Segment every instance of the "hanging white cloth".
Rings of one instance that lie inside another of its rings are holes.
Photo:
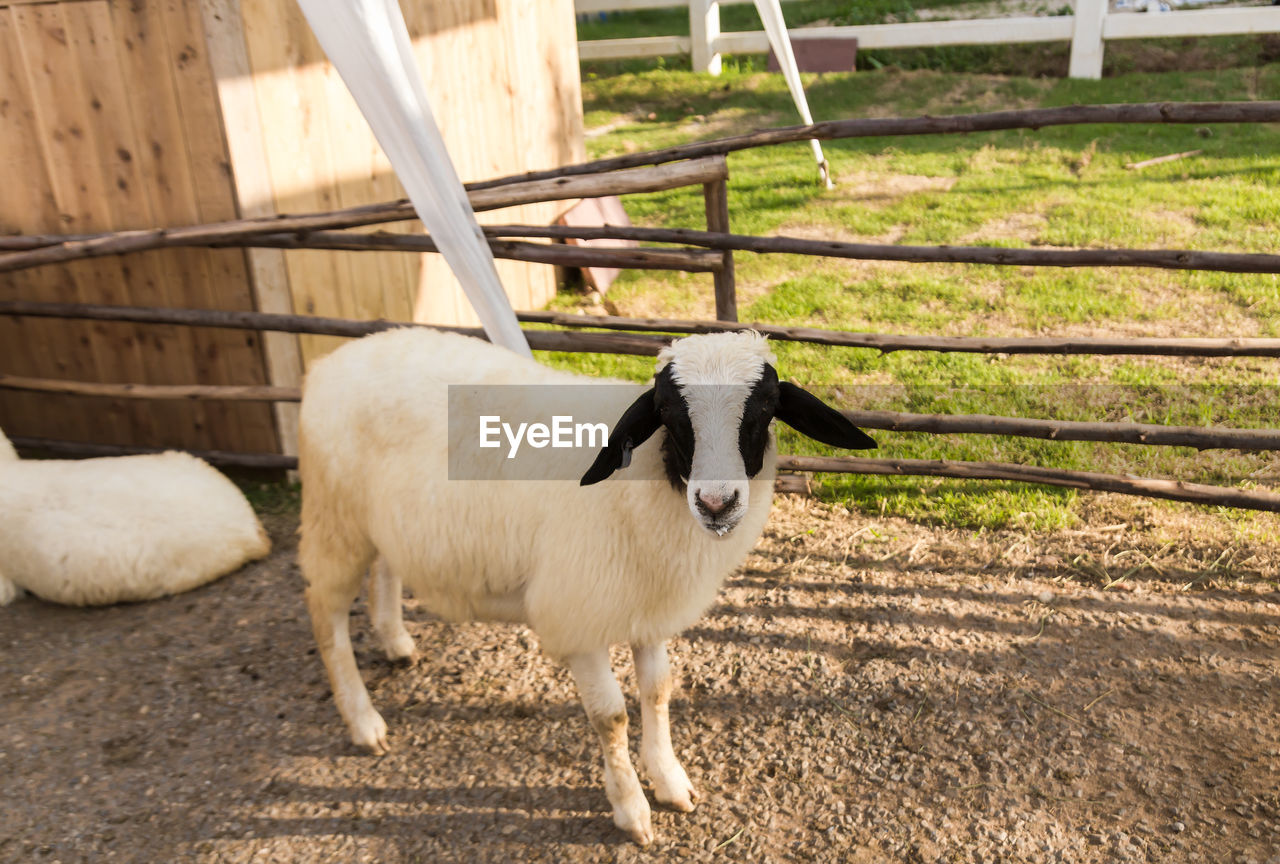
[[[772,50],[777,58],[790,92],[804,124],[809,125],[813,123],[792,47],[780,6],[780,0],[755,0],[755,5],[764,25]],[[828,189],[833,188],[828,165],[819,142],[815,139],[809,139],[823,181]]]
[[[479,226],[434,119],[414,56],[406,25],[397,0],[297,0],[309,24],[359,106],[437,247],[453,270],[492,342],[528,357],[532,355],[496,271],[490,249]]]

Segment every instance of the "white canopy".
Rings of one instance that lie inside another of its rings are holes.
[[[531,352],[496,272],[491,251],[476,220],[464,188],[451,161],[429,105],[403,16],[396,0],[299,0],[300,6],[319,41],[355,99],[432,238],[460,282],[491,341],[531,358]]]

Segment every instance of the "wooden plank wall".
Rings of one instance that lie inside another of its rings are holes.
[[[572,0],[401,0],[433,110],[463,181],[563,165],[584,159],[576,38]],[[404,193],[348,92],[319,48],[294,0],[241,0],[240,9],[248,58],[253,74],[273,206],[280,214],[314,211],[404,197]],[[441,323],[477,323],[472,311],[440,255],[307,251],[284,253],[294,308],[299,312],[365,319],[383,317]],[[539,308],[555,294],[554,270],[546,265],[499,261],[498,272],[516,308]],[[543,203],[481,215],[481,222],[552,223],[567,205]],[[339,340],[328,337],[302,337],[302,353],[308,361],[332,349]],[[406,223],[391,230],[422,231],[420,223]]]
[[[0,0],[0,149],[7,166],[5,183],[0,183],[0,231],[8,233],[72,233],[185,224],[233,218],[238,214],[198,4],[177,0],[80,0],[76,2],[8,5]],[[108,382],[241,384],[267,383],[259,335],[234,331],[6,318],[0,321],[0,370],[13,374]],[[269,407],[259,404],[143,403],[0,391],[0,427],[9,433],[109,443],[257,451],[276,451],[279,442]],[[109,258],[0,276],[0,296],[31,299],[230,309],[255,308],[243,251],[182,250]]]

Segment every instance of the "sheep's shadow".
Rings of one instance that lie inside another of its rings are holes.
[[[506,843],[545,843],[549,841],[567,845],[615,845],[622,839],[608,817],[532,817],[517,813],[489,811],[472,813],[421,814],[403,817],[380,817],[375,821],[363,821],[340,817],[256,818],[247,821],[249,835],[258,840],[304,836],[360,836],[421,845],[424,839],[448,838],[451,834],[466,837],[495,832]]]
[[[255,817],[243,821],[254,839],[333,835],[367,837],[420,847],[425,842],[493,835],[508,843],[555,843],[569,845],[615,845],[622,839],[609,817],[610,811],[601,789],[556,785],[533,786],[488,784],[444,786],[414,786],[324,785],[275,780],[266,791],[274,803],[302,805],[311,813],[318,805],[338,812],[331,816],[312,815]],[[352,815],[352,810],[363,812],[362,816]]]

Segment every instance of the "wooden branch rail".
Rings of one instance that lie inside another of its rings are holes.
[[[630,337],[604,333],[577,334],[591,340],[579,343],[566,339],[573,334],[534,330],[524,331],[540,350],[588,351],[655,356],[671,337],[639,334],[657,332],[695,333],[733,331],[751,327],[778,340],[867,348],[885,352],[901,350],[978,353],[1191,356],[1280,356],[1280,339],[1103,339],[1038,337],[1024,338],[944,337],[859,333],[759,324],[583,316],[536,312],[519,314],[520,321],[578,328],[591,327],[640,332]],[[0,301],[0,315],[70,318],[258,330],[356,337],[398,326],[428,326],[385,321],[354,321],[334,318],[239,311],[168,309],[85,304],[66,304],[25,301]],[[433,325],[437,329],[483,337],[482,329]],[[558,345],[541,349],[550,337],[562,337]]]
[[[594,328],[631,332],[663,332],[681,334],[724,332],[753,329],[775,340],[871,349],[886,353],[902,350],[914,350],[950,353],[1174,356],[1247,356],[1280,357],[1280,338],[1143,338],[1033,337],[951,337],[866,333],[754,323],[580,315],[555,312],[522,312],[517,315],[522,322],[547,324],[570,328]]]
[[[939,117],[855,119],[760,131],[755,133],[467,184],[474,210],[484,210],[537,201],[619,194],[715,182],[728,175],[722,158],[728,153],[760,146],[808,140],[878,136],[960,133],[1095,123],[1249,123],[1280,122],[1280,101],[1259,102],[1122,104],[1032,109]],[[0,256],[0,272],[88,257],[241,239],[255,235],[353,227],[415,218],[410,204],[403,200],[324,213],[233,221],[211,225],[63,237],[58,235],[0,238],[0,249],[18,250]],[[1178,266],[1179,255],[1210,256],[1226,253],[1136,251],[1139,260],[1125,261],[1113,256],[1126,254],[1125,250],[1005,250],[969,247],[983,250],[981,259],[943,254],[949,247],[881,247],[874,244],[835,244],[862,248],[861,254],[825,252],[817,241],[796,241],[814,244],[814,251],[741,246],[712,247],[750,251],[785,251],[866,259],[1064,266],[1148,266],[1182,269],[1221,269],[1231,272],[1280,272],[1274,269],[1236,269],[1232,266]],[[877,254],[876,249],[932,249],[932,257],[918,258],[902,251],[889,255]],[[1067,254],[1060,264],[1050,258],[1020,258],[1017,253]],[[664,166],[624,172],[637,166]],[[682,159],[700,161],[668,165]],[[493,199],[477,194],[491,190]],[[599,236],[633,240],[613,234]]]
[[[786,471],[933,476],[967,479],[1002,480],[1109,492],[1201,504],[1280,512],[1280,495],[1267,492],[1136,477],[1054,469],[1003,463],[932,460],[810,457],[783,455],[778,457],[778,469]],[[18,449],[64,456],[110,456],[160,452],[159,448],[126,447],[15,436],[10,440]],[[297,458],[275,454],[232,453],[223,451],[189,451],[215,465],[264,469],[296,469]]]
[[[1280,123],[1280,101],[1251,102],[1183,103],[1139,103],[1027,109],[934,117],[929,115],[911,118],[863,118],[757,131],[743,135],[592,161],[545,171],[531,172],[467,185],[469,189],[495,188],[513,183],[598,172],[729,153],[752,148],[805,141],[890,136],[967,133],[1019,129],[1037,130],[1054,126],[1121,123],[1160,124]]]
[[[1186,250],[1005,248],[980,246],[923,246],[836,242],[782,236],[766,237],[694,230],[633,227],[493,226],[484,229],[488,237],[572,238],[670,243],[715,250],[920,263],[979,264],[999,266],[1128,267],[1268,274],[1280,272],[1280,254],[1229,253]],[[0,255],[0,273],[91,257],[181,246],[345,249],[355,251],[395,250],[433,253],[437,248],[428,236],[296,229],[270,232],[261,219],[235,223],[141,232],[129,231]],[[722,272],[721,256],[690,249],[661,249],[562,247],[490,239],[496,257],[569,266],[598,266],[682,270],[693,272]],[[277,229],[294,220],[278,220],[269,226]],[[255,227],[230,228],[251,222]]]
[[[704,249],[662,249],[627,247],[565,246],[490,239],[489,244],[494,256],[499,258],[572,267],[608,267],[719,273],[724,269],[723,253]],[[318,231],[287,234],[256,235],[248,238],[206,244],[215,248],[244,246],[289,249],[320,249],[358,251],[385,251],[438,252],[437,247],[428,235],[379,232],[367,233],[348,231]]]
[[[851,410],[842,412],[856,425],[867,429],[938,434],[973,434],[1134,444],[1154,446],[1184,446],[1199,449],[1234,449],[1256,451],[1280,450],[1280,430],[1240,429],[1105,422],[1086,422],[1015,418],[984,415],[943,415]],[[0,374],[0,388],[83,396],[161,400],[207,399],[218,400],[300,402],[301,391],[297,388],[243,385],[237,386],[198,385],[150,385],[123,383],[95,383],[24,377]]]
[[[777,462],[781,470],[886,475],[908,475],[990,480],[1001,480],[1111,492],[1136,496],[1274,512],[1280,512],[1280,495],[1268,492],[1147,478],[1046,468],[1005,463],[940,460],[811,457],[782,455]]]
[[[259,235],[317,231],[416,219],[411,203],[402,200],[321,213],[236,220],[197,226],[112,232],[68,238],[55,235],[6,238],[7,248],[26,247],[0,256],[0,273],[66,261],[163,248],[227,244]],[[536,202],[658,191],[689,185],[701,185],[728,177],[723,156],[674,164],[588,176],[569,176],[517,182],[470,193],[471,204],[477,212]]]
[[[976,246],[923,246],[837,242],[780,236],[766,237],[694,230],[634,227],[490,226],[484,230],[492,236],[516,236],[549,238],[620,239],[681,244],[708,248],[759,253],[782,253],[864,260],[879,260],[921,263],[955,263],[1018,266],[1093,267],[1098,266],[1196,270],[1248,273],[1280,273],[1280,254],[1203,252],[1191,250],[1016,248]]]
[[[19,450],[36,451],[54,456],[73,457],[108,457],[157,453],[176,448],[156,448],[86,443],[20,436],[12,436],[9,441]],[[292,470],[297,468],[297,457],[275,454],[188,450],[192,454],[214,465],[229,467]]]
[[[878,430],[943,434],[973,434],[1021,437],[1065,441],[1089,441],[1164,446],[1181,446],[1199,449],[1280,450],[1280,429],[1236,429],[1220,427],[1198,427],[1132,423],[1065,421],[1006,417],[976,414],[971,415],[919,414],[885,411],[842,411],[856,426]]]
[[[368,334],[401,327],[418,326],[486,339],[482,328],[418,324],[382,320],[362,321],[325,317],[233,310],[177,309],[87,304],[66,304],[29,301],[0,301],[0,316],[66,318],[285,332],[358,338]],[[523,330],[530,346],[538,350],[623,354],[654,356],[671,341],[669,337],[634,334],[599,333],[546,330]]]
[[[215,400],[293,402],[301,401],[300,388],[257,385],[150,385],[146,384],[82,382],[28,377],[0,374],[0,388],[37,392],[100,397],[157,400]]]

